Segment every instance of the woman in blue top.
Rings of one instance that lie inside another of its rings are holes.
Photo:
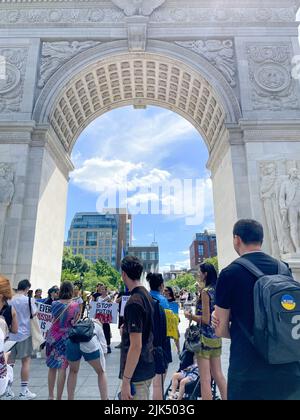
[[[178,320],[178,325],[180,321],[179,314],[179,305],[176,300],[173,289],[170,287],[165,287],[164,294],[167,300],[168,300],[169,306],[173,313],[177,316]],[[176,340],[174,339],[176,346],[178,354],[179,356],[180,352],[180,339]],[[180,337],[179,328],[178,330],[178,337]]]
[[[164,287],[164,280],[162,275],[158,273],[149,273],[147,276],[147,280],[150,285],[150,293],[153,299],[158,300],[163,309],[170,310],[170,307],[168,301],[164,295],[163,297]],[[164,375],[156,375],[153,381],[153,400],[163,400],[164,382],[167,371]],[[167,338],[166,343],[167,341],[167,347],[165,350],[165,356],[167,364],[172,363],[172,356],[170,338]]]

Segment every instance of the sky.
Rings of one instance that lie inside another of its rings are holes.
[[[155,237],[160,249],[160,268],[161,272],[169,270],[171,264],[178,268],[190,268],[189,249],[196,233],[205,229],[214,230],[212,187],[209,173],[206,167],[208,152],[205,144],[197,130],[186,120],[173,112],[152,106],[144,110],[136,110],[132,107],[125,107],[107,113],[93,121],[83,132],[78,139],[72,153],[72,160],[76,168],[71,175],[68,197],[68,205],[66,227],[66,235],[75,212],[89,212],[102,211],[104,205],[114,207],[105,201],[105,197],[114,198],[116,189],[120,191],[121,197],[128,196],[129,210],[134,213],[133,220],[133,245],[151,245]],[[170,182],[177,187],[177,195],[170,186]],[[151,214],[151,209],[161,214]],[[122,208],[125,202],[120,197]],[[182,190],[179,186],[186,186]],[[190,190],[187,186],[194,187]]]

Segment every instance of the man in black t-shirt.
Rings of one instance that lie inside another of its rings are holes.
[[[228,399],[233,400],[275,400],[300,399],[300,363],[293,363],[285,365],[270,365],[263,359],[242,330],[241,325],[253,337],[254,317],[254,303],[253,292],[257,278],[243,267],[234,262],[221,272],[218,282],[216,296],[216,308],[213,322],[218,336],[231,339],[230,363],[228,375]],[[234,247],[238,254],[248,259],[267,275],[274,275],[278,273],[278,261],[263,252],[262,247],[264,234],[262,225],[254,220],[240,220],[234,227]]]
[[[153,302],[151,297],[147,290],[142,286],[140,280],[143,270],[143,265],[137,258],[130,256],[124,258],[121,265],[122,273],[122,279],[132,295],[125,306],[124,319],[124,323],[122,329],[122,341],[120,371],[120,378],[122,382],[121,394],[122,400],[128,400],[132,399],[139,400],[149,400],[151,382],[155,375],[155,365],[153,353],[153,328],[152,324],[153,314]]]

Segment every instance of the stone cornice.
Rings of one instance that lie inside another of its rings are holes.
[[[300,124],[300,120],[264,121],[240,121],[240,126],[243,132],[243,143],[254,142],[268,142],[266,141],[275,142],[299,142]]]
[[[44,125],[38,125],[34,132],[32,136],[31,147],[38,147],[45,146],[48,151],[51,155],[55,162],[58,167],[67,179],[69,179],[69,173],[74,170],[74,166],[70,158],[66,153],[51,126],[46,124]]]

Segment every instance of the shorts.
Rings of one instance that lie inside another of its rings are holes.
[[[70,340],[67,341],[66,350],[66,357],[69,362],[75,362],[80,361],[82,357],[83,357],[86,362],[93,361],[99,359],[100,361],[100,351],[98,350],[91,353],[86,353],[81,351],[80,347],[80,343],[74,343]]]
[[[202,349],[198,352],[196,352],[196,356],[200,358],[209,360],[209,359],[221,357],[222,353],[222,340],[218,338],[209,338],[202,335],[201,339],[202,345]]]
[[[21,342],[19,342],[12,348],[11,353],[11,357],[9,357],[13,360],[21,360],[28,357],[31,357],[32,353],[33,353],[32,338],[30,337],[25,340]]]
[[[135,394],[133,398],[133,400],[141,401],[145,401],[150,400],[150,389],[152,382],[152,380],[146,380],[148,381],[138,382],[134,382],[133,385],[135,389]]]

